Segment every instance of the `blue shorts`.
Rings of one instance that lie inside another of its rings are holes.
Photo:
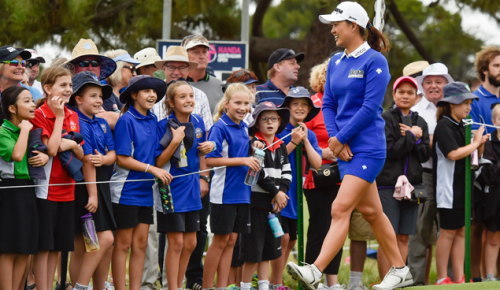
[[[338,159],[339,171],[340,171],[341,179],[343,179],[346,174],[355,176],[365,180],[369,182],[369,183],[373,183],[378,175],[381,171],[385,163],[385,158],[379,159],[363,156],[365,155],[354,154],[352,161],[346,162]]]

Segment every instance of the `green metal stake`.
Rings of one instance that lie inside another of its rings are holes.
[[[302,174],[302,141],[297,145],[296,149],[296,169],[297,191],[298,218],[298,265],[301,265],[301,262],[304,262],[304,240],[303,217],[303,188],[302,179],[303,181]],[[299,290],[303,290],[301,285],[299,282]]]
[[[465,161],[465,205],[465,283],[469,283],[471,276],[471,219],[471,158],[469,154]],[[471,143],[471,126],[465,126],[465,144],[468,145]],[[470,115],[466,119],[471,119]],[[459,279],[461,277],[455,277],[455,279]]]

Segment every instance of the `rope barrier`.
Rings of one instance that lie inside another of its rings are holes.
[[[464,125],[468,126],[471,125],[478,125],[488,127],[499,129],[500,129],[500,126],[489,125],[489,124],[475,122],[471,119],[463,119]]]
[[[135,182],[140,182],[155,181],[154,177],[153,179],[146,179],[126,180],[104,181],[88,182],[68,183],[54,184],[32,185],[8,186],[0,187],[0,190],[4,189],[25,188],[47,187],[48,186],[67,186],[76,185],[97,184],[112,183]],[[216,167],[199,171],[173,176],[173,178],[178,178],[210,171],[218,169],[222,169],[228,166],[220,166]],[[289,133],[277,141],[271,144],[263,149],[261,150],[266,150],[281,141],[285,138],[291,135],[293,133]]]

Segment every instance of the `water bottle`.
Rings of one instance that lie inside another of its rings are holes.
[[[169,185],[165,185],[161,180],[157,178],[156,181],[158,184],[163,212],[163,214],[167,214],[175,212],[174,211],[174,207],[173,203],[172,196]]]
[[[250,168],[249,169],[247,175],[244,182],[247,185],[252,187],[256,185],[259,176],[260,170],[259,168],[259,171],[255,171]],[[261,165],[261,167],[264,160],[265,153],[264,150],[255,148],[255,152],[253,156],[254,158],[258,159]]]
[[[277,218],[275,214],[271,213],[268,216],[268,221],[271,228],[273,232],[274,237],[277,238],[282,237],[284,234],[283,230],[278,218]]]
[[[100,248],[93,218],[91,213],[88,213],[88,214],[81,217],[82,221],[82,228],[85,246],[87,252],[90,252],[99,250]]]
[[[188,165],[188,160],[186,154],[186,149],[184,145],[184,141],[181,141],[180,145],[179,143],[180,153],[180,157],[177,163],[177,167],[180,168],[187,167]]]

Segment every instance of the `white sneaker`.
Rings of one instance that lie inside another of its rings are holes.
[[[319,283],[319,286],[318,284],[317,290],[329,290],[329,288],[325,285],[323,283]]]
[[[287,270],[293,279],[298,281],[305,289],[310,290],[316,290],[315,285],[319,283],[322,277],[322,273],[313,265],[306,264],[305,266],[299,266],[292,262],[287,262]]]
[[[381,283],[373,286],[372,289],[377,290],[390,290],[403,287],[409,286],[413,284],[413,279],[408,267],[405,266],[403,269],[396,269],[395,267],[391,267],[389,271],[386,275]]]
[[[333,285],[327,288],[330,290],[346,290],[345,286],[340,284],[341,283],[338,283]],[[318,289],[320,288],[319,286]],[[322,285],[321,283],[320,285]]]
[[[348,288],[346,289],[351,290],[367,290],[369,289],[365,286],[363,284],[361,281],[358,281],[358,283],[350,283],[348,284]]]

